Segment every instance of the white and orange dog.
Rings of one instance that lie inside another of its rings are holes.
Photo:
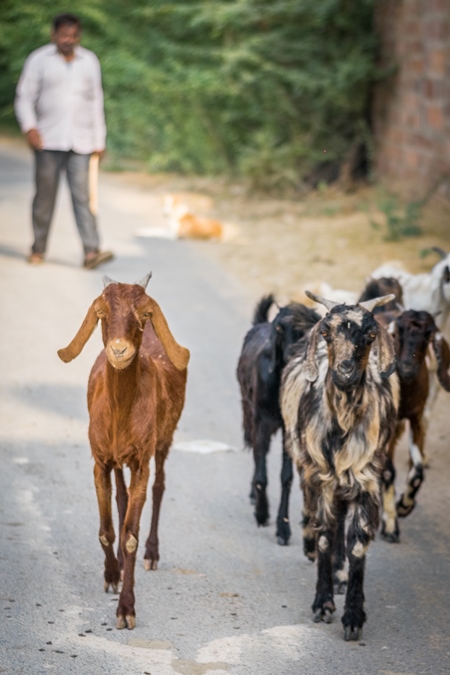
[[[221,241],[231,239],[236,233],[236,227],[205,216],[198,216],[194,211],[205,211],[211,208],[212,200],[208,197],[202,195],[169,193],[162,197],[162,210],[166,224],[162,227],[145,227],[136,231],[136,236],[151,237],[159,237],[171,239],[186,238],[206,240],[212,239]]]

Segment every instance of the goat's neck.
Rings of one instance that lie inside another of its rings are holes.
[[[107,393],[111,406],[126,414],[131,408],[137,392],[140,378],[140,370],[139,351],[130,365],[122,370],[116,369],[107,361]]]
[[[348,390],[341,390],[333,383],[331,372],[328,370],[326,381],[325,393],[329,409],[332,415],[338,422],[341,429],[346,430],[350,428],[354,425],[355,421],[361,418],[365,411],[365,377],[356,385]]]

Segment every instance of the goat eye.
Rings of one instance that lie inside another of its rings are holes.
[[[141,315],[145,318],[147,318],[151,317],[151,312],[146,312]]]
[[[105,316],[105,312],[102,310],[97,310],[97,315],[99,318],[103,318]]]

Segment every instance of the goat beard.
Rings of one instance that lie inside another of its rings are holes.
[[[131,365],[131,364],[135,358],[136,354],[132,354],[134,355],[127,360],[120,361],[116,360],[115,361],[111,360],[107,355],[108,362],[114,369],[115,370],[124,370]]]
[[[333,383],[339,390],[344,391],[348,391],[358,386],[364,382],[364,373],[357,371],[347,378],[339,375],[337,371],[333,370],[331,372],[331,376]]]

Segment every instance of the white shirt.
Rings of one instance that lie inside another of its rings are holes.
[[[73,151],[82,154],[88,154],[105,148],[106,131],[100,63],[96,55],[91,51],[79,46],[75,48],[75,58],[68,63],[58,51],[56,45],[48,44],[32,52],[26,60],[16,89],[15,110],[16,116],[23,133],[27,133],[31,129],[37,129],[41,134],[44,149],[51,150]]]

